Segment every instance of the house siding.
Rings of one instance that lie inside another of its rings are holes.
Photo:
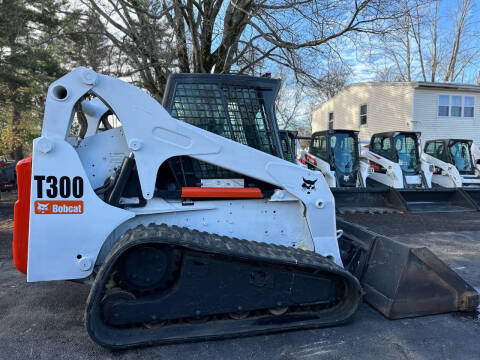
[[[413,130],[422,132],[422,145],[426,140],[444,138],[461,138],[473,140],[475,143],[480,144],[480,94],[472,92],[455,90],[423,89],[415,89],[413,108],[414,109]],[[440,94],[466,96],[474,96],[475,100],[474,114],[474,118],[456,117],[442,117],[438,116],[438,97]]]
[[[360,131],[359,136],[361,140],[369,140],[374,133],[396,130],[408,131],[412,131],[412,110],[413,86],[409,83],[398,83],[394,84],[386,83],[360,83],[351,85],[331,99],[322,104],[320,107],[312,112],[312,128],[313,132],[328,129],[328,113],[334,112],[334,129],[350,129]],[[360,125],[360,105],[367,104],[367,125]]]

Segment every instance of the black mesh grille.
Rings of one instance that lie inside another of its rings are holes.
[[[273,154],[272,136],[266,116],[264,102],[259,91],[253,88],[243,87],[229,87],[216,84],[187,84],[177,84],[171,111],[172,116],[180,120],[227,138],[268,153]],[[185,167],[190,167],[196,178],[226,178],[239,177],[239,175],[227,170],[199,161],[191,159],[191,166],[186,166],[187,159],[181,160],[185,172]],[[177,165],[175,170],[181,170]]]
[[[171,115],[176,118],[206,130],[212,132],[230,139],[234,139],[225,114],[221,92],[217,85],[213,84],[179,84],[176,89]]]
[[[268,153],[274,154],[271,138],[271,134],[266,117],[264,103],[260,93],[253,88],[237,87],[221,87],[216,84],[178,84],[176,89],[171,114],[176,118],[206,130]]]

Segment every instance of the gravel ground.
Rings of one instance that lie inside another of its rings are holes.
[[[448,314],[392,321],[386,319],[367,305],[363,304],[351,323],[339,327],[236,339],[153,347],[128,351],[114,352],[101,348],[90,340],[83,326],[83,311],[89,288],[78,283],[66,282],[26,283],[25,276],[14,269],[12,263],[11,244],[13,220],[13,200],[4,197],[0,204],[0,359],[194,359],[457,359],[477,359],[480,355],[480,321],[476,315]],[[480,289],[480,214],[470,213],[459,217],[446,214],[431,216],[387,218],[383,226],[377,227],[376,231],[391,235],[400,240],[427,245],[474,286]],[[349,220],[368,225],[378,225],[378,219],[370,216],[353,216]]]

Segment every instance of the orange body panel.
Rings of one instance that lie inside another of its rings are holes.
[[[263,198],[263,194],[259,188],[240,188],[218,187],[182,187],[182,192],[181,197],[184,198]]]
[[[31,180],[32,164],[32,157],[30,156],[18,162],[16,166],[18,186],[18,199],[15,204],[14,211],[14,226],[12,247],[13,251],[13,258],[14,266],[21,272],[27,274],[28,246],[29,220]]]

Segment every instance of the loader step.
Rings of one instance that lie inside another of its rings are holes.
[[[283,331],[339,325],[347,321],[355,312],[361,299],[361,290],[358,280],[348,272],[322,256],[310,251],[220,236],[183,228],[152,224],[147,227],[140,226],[127,232],[115,245],[100,268],[88,298],[85,317],[87,330],[94,341],[107,348],[127,348],[140,346],[253,335]]]

